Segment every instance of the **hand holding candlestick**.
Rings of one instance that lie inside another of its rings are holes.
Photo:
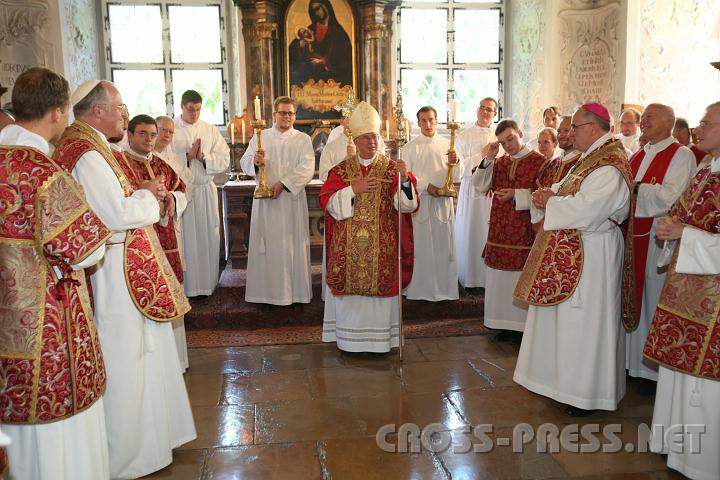
[[[258,156],[255,162],[258,167],[258,186],[254,194],[255,199],[273,198],[273,191],[268,187],[265,172],[265,157],[264,159],[265,152],[262,146],[262,131],[265,126],[265,122],[262,120],[256,120],[251,123],[255,130],[255,134],[257,137],[257,152]],[[258,107],[255,111],[259,111]],[[259,103],[259,100],[255,100]]]
[[[436,192],[437,196],[452,197],[457,197],[458,194],[456,189],[452,180],[452,173],[453,167],[458,163],[457,155],[454,147],[456,131],[460,128],[460,124],[457,122],[451,121],[447,123],[447,127],[450,131],[450,145],[447,153],[448,157],[448,164],[447,162],[448,169],[443,187],[439,188]],[[451,115],[455,113],[451,107]],[[456,101],[454,100],[455,104],[454,108],[456,109]]]

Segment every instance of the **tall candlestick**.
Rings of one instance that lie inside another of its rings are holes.
[[[386,135],[386,139],[389,140],[390,140],[389,125],[389,120],[386,120],[385,123]]]
[[[241,125],[242,139],[242,143],[245,144],[246,142],[246,129],[244,120],[243,118],[242,127]]]
[[[407,118],[405,121],[406,125],[407,139],[409,142],[411,139],[411,123]]]
[[[453,98],[451,102],[450,116],[450,120],[451,122],[455,122],[456,118],[458,104],[457,99]]]
[[[255,120],[258,121],[262,120],[261,104],[258,96],[256,96],[254,100],[254,104]]]
[[[230,142],[231,144],[235,144],[235,124],[233,123],[231,123],[230,128]]]

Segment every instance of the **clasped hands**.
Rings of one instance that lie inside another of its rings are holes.
[[[552,196],[554,196],[554,192],[549,188],[543,187],[538,189],[532,193],[532,202],[535,207],[541,210],[545,210],[547,203]]]
[[[372,192],[378,189],[380,183],[376,177],[366,176],[354,181],[351,185],[353,191],[356,195],[360,193]],[[403,183],[409,180],[407,165],[403,160],[398,160],[396,163],[399,174]]]
[[[155,197],[160,204],[160,216],[162,217],[166,214],[172,217],[175,213],[175,203],[174,196],[168,192],[164,185],[165,179],[165,175],[158,175],[158,176],[142,183],[139,188],[150,191]]]
[[[677,216],[664,216],[657,222],[655,233],[658,239],[663,240],[675,240],[681,238],[684,229],[686,225],[681,222]]]
[[[201,143],[201,139],[197,138],[192,144],[190,148],[186,154],[186,158],[188,162],[193,159],[196,159],[204,163],[204,155],[202,151]]]

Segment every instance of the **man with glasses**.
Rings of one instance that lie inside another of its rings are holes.
[[[697,130],[698,147],[711,155],[712,161],[697,173],[686,190],[656,227],[657,239],[666,242],[666,255],[660,258],[670,265],[644,350],[645,357],[660,364],[652,424],[653,433],[650,446],[653,451],[667,455],[667,465],[694,479],[720,479],[720,379],[717,360],[720,349],[720,198],[720,101],[708,106]],[[679,426],[686,426],[679,444],[673,444],[679,437],[668,433]],[[692,449],[688,443],[687,427],[694,427],[696,432]]]
[[[295,303],[309,303],[312,299],[308,210],[305,187],[313,177],[315,164],[312,143],[309,136],[293,128],[295,120],[296,107],[293,98],[282,96],[274,101],[273,125],[262,132],[263,151],[258,152],[257,136],[253,136],[246,151],[241,160],[241,167],[247,175],[256,176],[258,167],[264,164],[267,184],[273,193],[272,198],[254,199],[252,207],[248,253],[245,301],[278,305],[289,305]]]
[[[610,129],[611,115],[603,105],[594,102],[585,104],[576,110],[572,117],[570,138],[575,148],[583,153],[568,175],[551,187],[537,189],[531,197],[535,207],[544,211],[544,220],[515,289],[515,298],[529,304],[526,325],[513,380],[534,392],[567,404],[565,411],[570,416],[589,415],[592,409],[615,410],[625,391],[624,333],[622,320],[630,320],[633,313],[630,309],[621,312],[621,279],[623,275],[624,248],[632,239],[624,239],[620,226],[629,215],[630,195],[634,181],[621,142],[613,139]],[[634,293],[626,286],[627,300],[631,302]],[[626,250],[626,262],[632,262],[631,250]]]
[[[112,233],[106,247],[105,257],[91,277],[97,328],[107,373],[107,385],[104,397],[111,478],[137,478],[161,469],[172,463],[172,449],[197,437],[170,321],[186,313],[190,308],[181,286],[164,254],[153,225],[160,220],[161,203],[168,194],[162,174],[142,183],[132,183],[119,162],[123,160],[122,154],[111,150],[108,139],[123,134],[122,97],[113,83],[105,81],[89,81],[80,85],[71,97],[75,122],[66,129],[55,150],[53,159],[71,173],[84,189],[89,205]]]
[[[460,132],[456,141],[457,153],[464,165],[463,174],[458,195],[455,226],[455,237],[458,278],[460,283],[466,290],[476,288],[486,288],[486,267],[482,255],[487,238],[492,197],[486,194],[477,192],[472,186],[472,174],[482,160],[482,150],[487,144],[496,140],[492,127],[498,105],[495,99],[487,97],[480,101],[477,111],[477,121]]]
[[[495,337],[499,341],[510,341],[518,344],[525,328],[525,321],[528,306],[513,299],[512,293],[535,237],[530,218],[530,192],[537,187],[537,178],[546,160],[540,153],[530,149],[524,144],[522,131],[514,120],[505,119],[498,123],[495,132],[498,141],[487,144],[483,151],[483,158],[472,177],[473,187],[482,194],[492,191],[492,205],[490,215],[488,237],[483,254],[484,261],[487,266],[484,315],[484,322],[487,327],[503,330]],[[506,153],[498,157],[501,145]]]
[[[227,170],[230,160],[230,150],[218,128],[201,120],[202,98],[199,93],[193,90],[189,90],[183,93],[181,100],[181,114],[175,118],[173,148],[180,160],[185,162],[191,173],[190,177],[191,183],[188,187],[188,206],[182,221],[184,249],[186,267],[184,289],[188,297],[212,295],[219,279],[220,223],[217,193],[214,176]]]
[[[639,320],[637,329],[627,334],[626,345],[626,365],[629,375],[640,379],[640,392],[648,394],[654,393],[657,376],[657,367],[654,362],[643,359],[643,348],[665,278],[665,269],[657,268],[657,261],[663,249],[663,243],[657,240],[655,231],[658,223],[687,187],[696,168],[695,158],[692,151],[675,140],[671,134],[676,119],[672,107],[660,104],[651,104],[646,106],[641,116],[640,127],[643,137],[648,142],[629,159],[635,182],[634,190],[637,195],[633,229],[636,301]]]

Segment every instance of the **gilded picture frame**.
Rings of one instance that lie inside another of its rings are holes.
[[[355,18],[351,7],[347,0],[293,0],[287,9],[285,21],[285,83],[287,94],[296,100],[298,122],[340,118],[339,114],[333,107],[347,98],[349,90],[356,90],[357,73],[355,37],[356,33]]]

